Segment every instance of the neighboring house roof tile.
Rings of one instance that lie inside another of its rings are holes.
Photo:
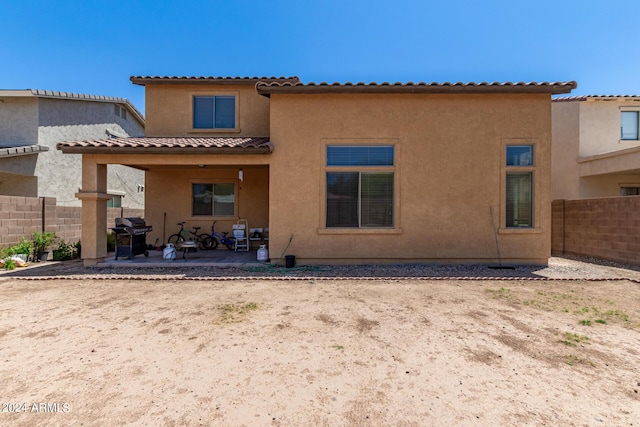
[[[576,101],[599,100],[629,100],[640,101],[640,95],[579,95],[577,96],[566,96],[556,97],[551,100],[554,102],[567,102]]]
[[[43,98],[64,99],[88,101],[107,102],[121,104],[125,105],[128,109],[140,122],[144,124],[145,120],[142,114],[128,99],[124,98],[96,95],[84,94],[36,89],[28,89],[24,90],[0,90],[0,97],[6,96],[11,97],[34,97]]]
[[[4,148],[0,147],[0,157],[10,157],[27,155],[36,154],[50,150],[47,146],[37,145],[28,145],[26,146],[20,146],[10,147]]]
[[[299,78],[295,76],[289,77],[242,77],[205,76],[131,76],[130,81],[135,84],[142,85],[149,83],[166,83],[209,84],[213,83],[234,84],[255,84],[262,81],[271,82],[299,82]]]
[[[274,149],[268,137],[143,137],[141,138],[115,138],[95,140],[73,141],[68,141],[57,144],[57,148],[66,153],[145,153],[174,152],[179,151],[183,153],[239,153],[247,150],[247,154],[262,153],[269,153]]]
[[[430,83],[421,82],[417,83],[410,82],[406,83],[390,83],[386,82],[380,83],[329,83],[323,82],[319,83],[281,82],[258,82],[256,86],[258,93],[267,96],[277,93],[388,93],[513,93],[568,93],[577,87],[577,83],[573,81],[567,82],[531,82],[527,83],[521,82],[498,82],[464,83],[460,82]]]

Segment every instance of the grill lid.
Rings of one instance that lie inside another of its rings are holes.
[[[130,217],[128,218],[117,218],[115,219],[115,223],[116,227],[145,227],[146,225],[145,220],[139,217]]]

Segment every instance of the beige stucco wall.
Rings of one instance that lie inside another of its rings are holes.
[[[271,95],[271,139],[275,147],[271,162],[270,195],[271,257],[281,254],[291,235],[295,236],[287,253],[295,255],[304,262],[343,262],[399,260],[440,260],[471,261],[497,259],[490,207],[495,209],[503,260],[546,263],[550,253],[550,195],[551,109],[549,95]],[[355,144],[393,144],[396,148],[396,223],[392,230],[331,230],[324,227],[325,148],[327,144]],[[535,230],[504,230],[504,152],[507,144],[534,144],[536,156],[535,185]]]
[[[146,210],[145,215],[146,222],[155,229],[146,238],[151,244],[157,240],[165,243],[169,236],[179,231],[178,222],[187,221],[186,228],[201,227],[199,234],[210,233],[213,220],[216,220],[216,232],[232,231],[232,226],[239,218],[246,219],[250,228],[267,228],[269,223],[269,167],[242,165],[244,179],[241,183],[238,179],[239,166],[230,167],[208,165],[204,168],[194,167],[181,167],[153,169],[147,172]],[[212,217],[192,216],[191,183],[217,183],[234,183],[236,194],[236,214],[232,217]]]
[[[620,140],[620,111],[640,109],[640,102],[622,98],[608,98],[598,99],[590,98],[586,100],[552,102],[553,126],[552,184],[552,199],[573,199],[620,196],[620,185],[639,183],[640,171],[630,152],[640,147],[640,142]],[[618,156],[609,154],[628,150]]]
[[[550,256],[551,222],[551,104],[549,95],[495,95],[443,95],[297,94],[293,95],[272,95],[270,121],[257,127],[254,135],[269,135],[274,147],[273,154],[247,155],[129,154],[84,155],[86,219],[82,227],[99,230],[101,203],[103,165],[126,162],[146,169],[145,218],[155,229],[147,238],[147,242],[161,241],[177,230],[176,222],[186,220],[189,227],[197,225],[208,232],[212,219],[190,217],[192,181],[235,181],[238,188],[238,217],[248,218],[250,227],[270,227],[270,257],[277,262],[292,238],[286,254],[296,255],[300,263],[447,261],[462,262],[493,262],[498,260],[492,217],[494,211],[502,261],[545,264]],[[362,145],[386,144],[395,146],[395,226],[389,229],[325,229],[325,146],[337,144]],[[535,226],[531,229],[505,229],[505,153],[507,145],[534,145]],[[182,88],[148,85],[147,90],[148,136],[189,136],[191,96]],[[230,231],[231,221],[218,220],[217,231]],[[240,96],[240,122],[250,119],[243,116],[245,100]],[[89,261],[99,259],[105,255],[97,252],[88,256]],[[257,123],[268,109],[256,109]],[[239,167],[244,169],[244,182],[237,181]],[[251,128],[241,124],[241,133]]]
[[[578,164],[580,137],[580,102],[552,102],[552,199],[576,199],[580,197]]]
[[[163,84],[147,84],[145,90],[146,118],[146,128],[145,135],[149,137],[176,136],[190,136],[194,137],[215,135],[220,136],[269,136],[269,99],[257,94],[254,85],[213,85]],[[201,96],[214,95],[236,95],[236,129],[232,131],[228,130],[204,130],[192,128],[192,103],[195,95]]]
[[[640,174],[608,174],[604,175],[600,175],[584,177],[580,179],[580,198],[592,198],[613,197],[620,196],[620,188],[623,186],[627,186],[636,187],[640,186]]]
[[[606,100],[592,100],[580,102],[580,157],[586,157],[640,146],[640,141],[634,141],[620,140],[621,115],[620,112],[627,108],[633,108],[640,109],[640,102],[636,102],[629,100],[614,100],[610,98]]]

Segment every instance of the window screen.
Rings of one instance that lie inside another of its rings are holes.
[[[193,128],[200,129],[235,128],[235,96],[197,96],[193,98]]]

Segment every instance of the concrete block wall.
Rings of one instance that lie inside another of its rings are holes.
[[[552,254],[557,255],[566,254],[584,256],[632,264],[640,265],[640,197],[632,196],[594,199],[574,200],[557,200],[552,203]]]
[[[24,237],[30,241],[35,231],[48,231],[55,232],[57,236],[66,242],[73,243],[81,239],[82,224],[81,219],[81,207],[73,206],[58,206],[55,198],[47,198],[8,196],[0,196],[0,247],[7,247],[19,243]],[[129,217],[144,217],[144,209],[120,208],[108,208],[107,232],[114,226],[115,218],[123,215]]]
[[[24,236],[28,238],[36,231],[42,230],[42,200],[38,198],[11,196],[0,196],[0,246],[7,247],[19,243]]]

